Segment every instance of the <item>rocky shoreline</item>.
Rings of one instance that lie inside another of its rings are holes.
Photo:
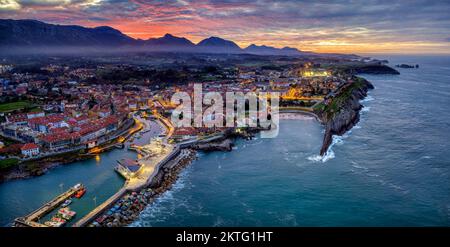
[[[393,68],[386,65],[372,64],[368,64],[370,65],[363,65],[348,69],[347,72],[351,73],[352,74],[386,74],[397,75],[401,73],[397,71],[397,70]]]
[[[228,138],[220,141],[211,142],[207,143],[200,143],[193,146],[194,149],[203,151],[207,152],[216,151],[222,151],[229,152],[232,150],[233,144],[232,140]]]
[[[351,83],[347,83],[338,88],[334,97],[326,100],[329,103],[322,108],[315,109],[316,114],[325,126],[325,133],[322,146],[320,151],[320,155],[324,155],[332,143],[332,139],[333,135],[338,135],[340,136],[344,134],[360,121],[360,111],[363,107],[359,101],[367,97],[367,93],[370,89],[374,89],[374,87],[370,82],[363,78],[358,77],[354,77],[355,82]],[[334,105],[337,104],[338,110],[331,109],[330,105]]]
[[[75,152],[62,154],[45,158],[38,160],[29,161],[21,163],[14,167],[1,171],[0,172],[0,183],[7,182],[12,180],[29,178],[43,175],[51,169],[58,167],[58,166],[67,164],[92,158],[94,156],[86,154],[81,151],[77,151]],[[110,147],[102,150],[101,152],[107,152],[116,147],[110,146]],[[107,146],[113,143],[113,144],[117,142],[117,138],[111,142],[105,144],[102,146]],[[127,130],[135,125],[130,125],[124,130]]]
[[[59,166],[87,159],[92,158],[91,156],[81,156],[77,152],[72,154],[66,154],[65,156],[57,157],[51,157],[40,160],[38,163],[35,161],[22,163],[12,168],[7,170],[0,173],[0,183],[6,182],[17,179],[24,179],[43,175],[50,170]]]
[[[127,226],[136,220],[145,207],[154,202],[156,198],[172,188],[172,186],[177,180],[181,171],[197,158],[197,150],[206,152],[213,151],[232,151],[233,143],[233,138],[241,137],[247,139],[252,139],[255,133],[259,132],[261,129],[257,128],[253,128],[239,133],[226,132],[222,138],[216,141],[196,144],[189,149],[183,149],[182,153],[187,152],[183,155],[179,155],[164,165],[155,176],[153,180],[147,188],[142,189],[138,192],[131,192],[127,193],[107,211],[95,219],[89,226],[100,227],[116,227]]]
[[[127,226],[136,220],[141,212],[158,197],[168,190],[170,190],[184,168],[190,164],[197,157],[195,151],[191,149],[185,149],[186,154],[182,157],[179,156],[166,164],[161,168],[148,188],[144,188],[138,192],[130,192],[126,194],[107,211],[96,219],[90,226],[99,227],[114,227]]]

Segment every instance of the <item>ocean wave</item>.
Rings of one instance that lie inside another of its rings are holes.
[[[257,141],[254,140],[250,141],[249,141],[245,144],[248,146],[253,146],[258,145],[263,143],[263,141],[261,140]]]
[[[335,154],[332,148],[335,145],[341,145],[344,143],[344,139],[348,137],[352,132],[352,129],[360,129],[361,127],[358,122],[353,128],[347,131],[344,135],[340,136],[338,136],[334,135],[333,138],[332,142],[325,154],[321,156],[322,155],[313,155],[308,157],[307,159],[314,162],[320,162],[324,163],[331,159],[335,158]],[[375,99],[371,96],[369,95],[364,99],[359,102],[367,102],[372,101]],[[370,107],[366,106],[361,109],[361,112],[368,112],[370,109]],[[323,133],[325,133],[325,130],[322,130]]]
[[[134,222],[129,225],[131,227],[146,227],[151,226],[151,222],[160,222],[165,220],[164,214],[170,215],[174,213],[174,207],[184,204],[181,200],[177,200],[177,198],[173,194],[185,188],[187,178],[190,172],[190,166],[180,173],[179,177],[170,190],[164,192],[161,196],[157,197],[153,203],[149,205],[141,212],[139,216]],[[166,205],[169,203],[171,205]]]
[[[213,227],[219,227],[225,225],[225,222],[222,217],[218,216],[215,220],[213,224]]]
[[[374,100],[374,98],[370,95],[367,96],[367,97],[359,101],[360,103],[364,103],[369,102]],[[361,108],[361,113],[367,112],[370,111],[370,107],[366,106],[363,106],[362,110]]]
[[[365,102],[369,102],[374,100],[374,98],[370,95],[367,96],[367,97],[359,101],[363,103]]]
[[[293,163],[298,160],[299,156],[299,154],[297,153],[291,153],[287,151],[285,152],[284,153],[283,158],[286,162],[291,163]]]
[[[361,169],[366,171],[369,169],[366,167],[364,167],[357,164],[356,162],[352,161],[351,164],[352,162],[352,167],[359,169]]]
[[[365,167],[361,166],[356,163],[357,162],[351,161],[352,165],[351,164],[352,167],[357,169],[358,170],[352,169],[350,169],[351,172],[357,174],[357,175],[366,176],[370,178],[373,181],[382,185],[383,186],[393,189],[403,194],[407,194],[410,191],[397,184],[389,181],[384,178],[385,177],[380,174],[378,174],[373,171],[367,167]]]
[[[334,158],[335,158],[335,154],[332,148],[333,148],[334,145],[341,145],[344,143],[343,139],[347,136],[333,136],[333,139],[331,144],[325,154],[321,156],[322,155],[313,155],[308,157],[307,159],[314,162],[320,162],[324,163]]]
[[[361,110],[361,112],[366,112],[370,111],[370,107],[366,106],[364,106]]]

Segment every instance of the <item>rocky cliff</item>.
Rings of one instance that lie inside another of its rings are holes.
[[[361,64],[363,65],[356,66],[356,67],[349,70],[351,73],[362,74],[389,74],[396,75],[400,74],[398,71],[386,65],[380,64]]]
[[[193,146],[194,149],[208,152],[211,151],[228,151],[228,152],[232,150],[233,142],[229,139],[225,139],[223,140],[214,142],[204,143],[200,143]]]
[[[344,84],[337,89],[334,95],[331,95],[325,99],[322,103],[318,104],[314,109],[314,111],[325,126],[326,130],[322,147],[320,151],[320,155],[324,155],[327,151],[332,142],[332,135],[342,135],[349,130],[359,121],[360,111],[363,107],[359,101],[365,98],[369,89],[374,89],[373,85],[367,80],[355,76],[352,81]]]

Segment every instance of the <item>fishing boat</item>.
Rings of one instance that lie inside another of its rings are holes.
[[[44,225],[51,227],[53,227],[53,222],[49,221],[45,221],[47,222],[44,222]]]
[[[72,202],[73,201],[69,199],[65,201],[61,206],[63,208],[64,208],[71,204]]]
[[[67,221],[64,219],[60,218],[56,216],[54,216],[53,218],[52,216],[51,222],[53,222],[53,225],[56,227],[60,227],[64,225]]]
[[[74,196],[74,197],[79,198],[80,198],[85,194],[86,190],[85,188],[80,188],[82,189],[78,190]]]
[[[71,220],[76,214],[76,212],[75,211],[71,211],[70,208],[66,207],[67,208],[62,208],[59,210],[58,211],[57,216],[60,218],[62,218],[66,220]]]
[[[60,227],[65,224],[61,222],[51,221],[47,221],[43,224],[50,227]]]

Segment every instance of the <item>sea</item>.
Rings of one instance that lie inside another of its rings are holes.
[[[278,137],[273,139],[238,140],[232,152],[199,153],[198,159],[183,171],[173,188],[144,210],[140,218],[130,226],[450,226],[450,70],[450,56],[402,56],[380,56],[389,61],[391,66],[402,63],[419,65],[418,69],[398,69],[401,75],[361,75],[376,86],[362,102],[361,120],[353,129],[341,137],[334,137],[332,146],[324,157],[318,155],[322,141],[324,129],[316,120],[310,118],[282,120]]]
[[[292,117],[281,121],[279,136],[269,139],[258,137],[252,140],[237,140],[231,152],[198,153],[198,159],[184,170],[173,187],[145,209],[131,227],[146,226],[450,226],[450,112],[450,56],[391,56],[385,55],[378,58],[389,60],[391,66],[402,63],[419,64],[419,69],[398,69],[401,75],[360,75],[372,82],[375,87],[362,102],[361,121],[342,137],[334,137],[332,145],[325,156],[318,156],[324,133],[324,127],[311,117]],[[0,225],[10,225],[14,218],[22,216],[38,207],[75,183],[81,182],[87,185],[88,191],[82,200],[74,202],[71,207],[79,212],[79,218],[122,187],[123,181],[113,170],[117,160],[125,156],[131,158],[136,154],[118,150],[101,154],[96,158],[56,167],[43,176],[0,183]]]

